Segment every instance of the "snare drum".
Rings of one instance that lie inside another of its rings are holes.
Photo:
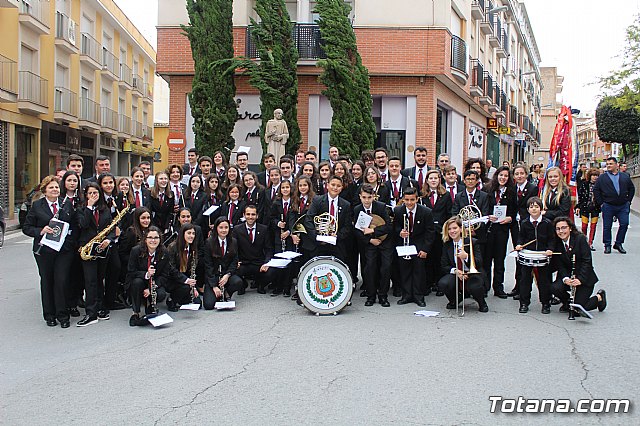
[[[518,252],[518,263],[524,266],[535,267],[540,267],[547,266],[550,262],[550,258],[546,255],[544,251],[535,251],[524,249]]]
[[[353,291],[352,278],[348,266],[337,258],[330,256],[319,256],[312,259],[303,265],[298,276],[298,291],[299,299],[308,310],[319,315],[338,314],[350,301]]]

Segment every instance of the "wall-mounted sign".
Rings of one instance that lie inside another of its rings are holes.
[[[184,134],[179,132],[169,132],[167,139],[167,146],[170,151],[179,151],[183,150],[186,146],[186,138]]]
[[[511,133],[511,128],[509,127],[505,127],[502,126],[498,127],[498,132],[499,134],[503,134],[510,135]]]
[[[496,130],[498,127],[498,123],[497,119],[493,118],[488,118],[487,121],[487,129],[494,130]]]

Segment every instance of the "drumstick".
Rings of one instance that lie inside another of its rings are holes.
[[[522,248],[523,248],[535,242],[538,239],[533,239],[535,240],[532,240],[528,242],[523,245],[522,244]],[[512,253],[516,251],[515,249],[510,252],[511,253]]]

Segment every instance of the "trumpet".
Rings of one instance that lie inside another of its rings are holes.
[[[408,214],[404,214],[403,219],[403,230],[407,232],[410,232],[410,228],[409,219],[407,215]],[[405,247],[410,245],[409,244],[409,236],[403,238],[403,244]],[[402,258],[406,260],[411,260],[411,256],[407,255]]]

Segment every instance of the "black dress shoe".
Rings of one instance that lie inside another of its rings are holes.
[[[109,320],[110,318],[109,311],[107,310],[102,310],[98,312],[97,318],[100,320]]]
[[[592,245],[590,245],[590,250],[595,252],[596,250],[596,248]]]
[[[79,317],[80,315],[80,314],[79,310],[75,307],[73,308],[68,308],[67,310],[70,316],[73,317]]]
[[[610,254],[611,252],[611,247],[607,246],[605,246],[604,250],[604,254]]]
[[[257,292],[260,294],[266,294],[266,290],[265,290],[264,286],[260,286],[257,288]]]
[[[529,309],[527,305],[521,304],[519,309],[519,313],[527,313]]]
[[[288,297],[291,296],[291,292],[290,289],[286,288],[288,289],[284,289],[282,293],[284,297]]]
[[[444,296],[444,292],[439,290],[436,292],[436,296],[439,297]]]
[[[47,326],[51,327],[55,327],[57,325],[57,321],[54,319],[50,319],[52,320],[46,320],[46,322]]]
[[[129,321],[129,325],[132,327],[137,326],[139,321],[139,315],[135,314],[134,314],[130,317]]]
[[[519,297],[519,290],[518,290],[514,288],[513,290],[508,293],[507,294],[508,297],[512,297],[518,295]]]
[[[374,299],[370,299],[370,298],[366,300],[365,305],[369,307],[374,305],[375,303],[375,297]]]
[[[274,289],[271,294],[272,298],[273,297],[277,296],[281,294],[281,290],[279,289]]]
[[[542,306],[541,313],[544,314],[550,314],[550,309],[551,305],[549,304],[543,304]]]
[[[83,327],[88,326],[94,324],[98,322],[98,320],[97,316],[93,316],[85,315],[81,320],[76,323],[77,328],[78,327]]]
[[[614,244],[613,247],[613,249],[616,249],[619,253],[624,254],[626,254],[627,253],[625,249],[623,248],[622,244]]]
[[[494,296],[495,296],[502,299],[507,299],[508,295],[503,291],[501,292],[494,292]]]
[[[488,312],[489,309],[487,303],[485,302],[481,303],[483,304],[479,304],[479,312],[485,313]]]
[[[65,329],[70,327],[70,321],[66,320],[60,322],[61,328]]]
[[[559,309],[559,312],[564,313],[568,313],[570,309],[569,305],[568,303],[563,303]]]
[[[398,306],[399,305],[403,305],[407,304],[411,302],[411,300],[406,298],[401,298],[401,299],[397,301]]]
[[[240,288],[237,293],[239,295],[244,295],[246,292],[246,288],[245,290],[244,286]]]
[[[360,297],[367,297],[367,292],[366,290],[362,290],[360,294]]]
[[[390,307],[390,304],[387,298],[385,297],[379,299],[379,302],[382,307]]]
[[[606,295],[606,291],[602,289],[598,290],[597,294],[600,295],[602,300],[601,299],[598,303],[598,310],[601,312],[605,310],[607,305]]]
[[[520,296],[519,294],[515,294],[513,297],[514,300],[520,300]]]
[[[561,300],[555,296],[552,296],[552,298],[550,302],[551,305],[557,305],[561,304]]]
[[[426,307],[426,303],[425,303],[424,299],[419,299],[415,301],[416,305],[420,307]]]
[[[455,302],[449,302],[448,304],[447,302],[446,309],[456,309],[456,305]]]

